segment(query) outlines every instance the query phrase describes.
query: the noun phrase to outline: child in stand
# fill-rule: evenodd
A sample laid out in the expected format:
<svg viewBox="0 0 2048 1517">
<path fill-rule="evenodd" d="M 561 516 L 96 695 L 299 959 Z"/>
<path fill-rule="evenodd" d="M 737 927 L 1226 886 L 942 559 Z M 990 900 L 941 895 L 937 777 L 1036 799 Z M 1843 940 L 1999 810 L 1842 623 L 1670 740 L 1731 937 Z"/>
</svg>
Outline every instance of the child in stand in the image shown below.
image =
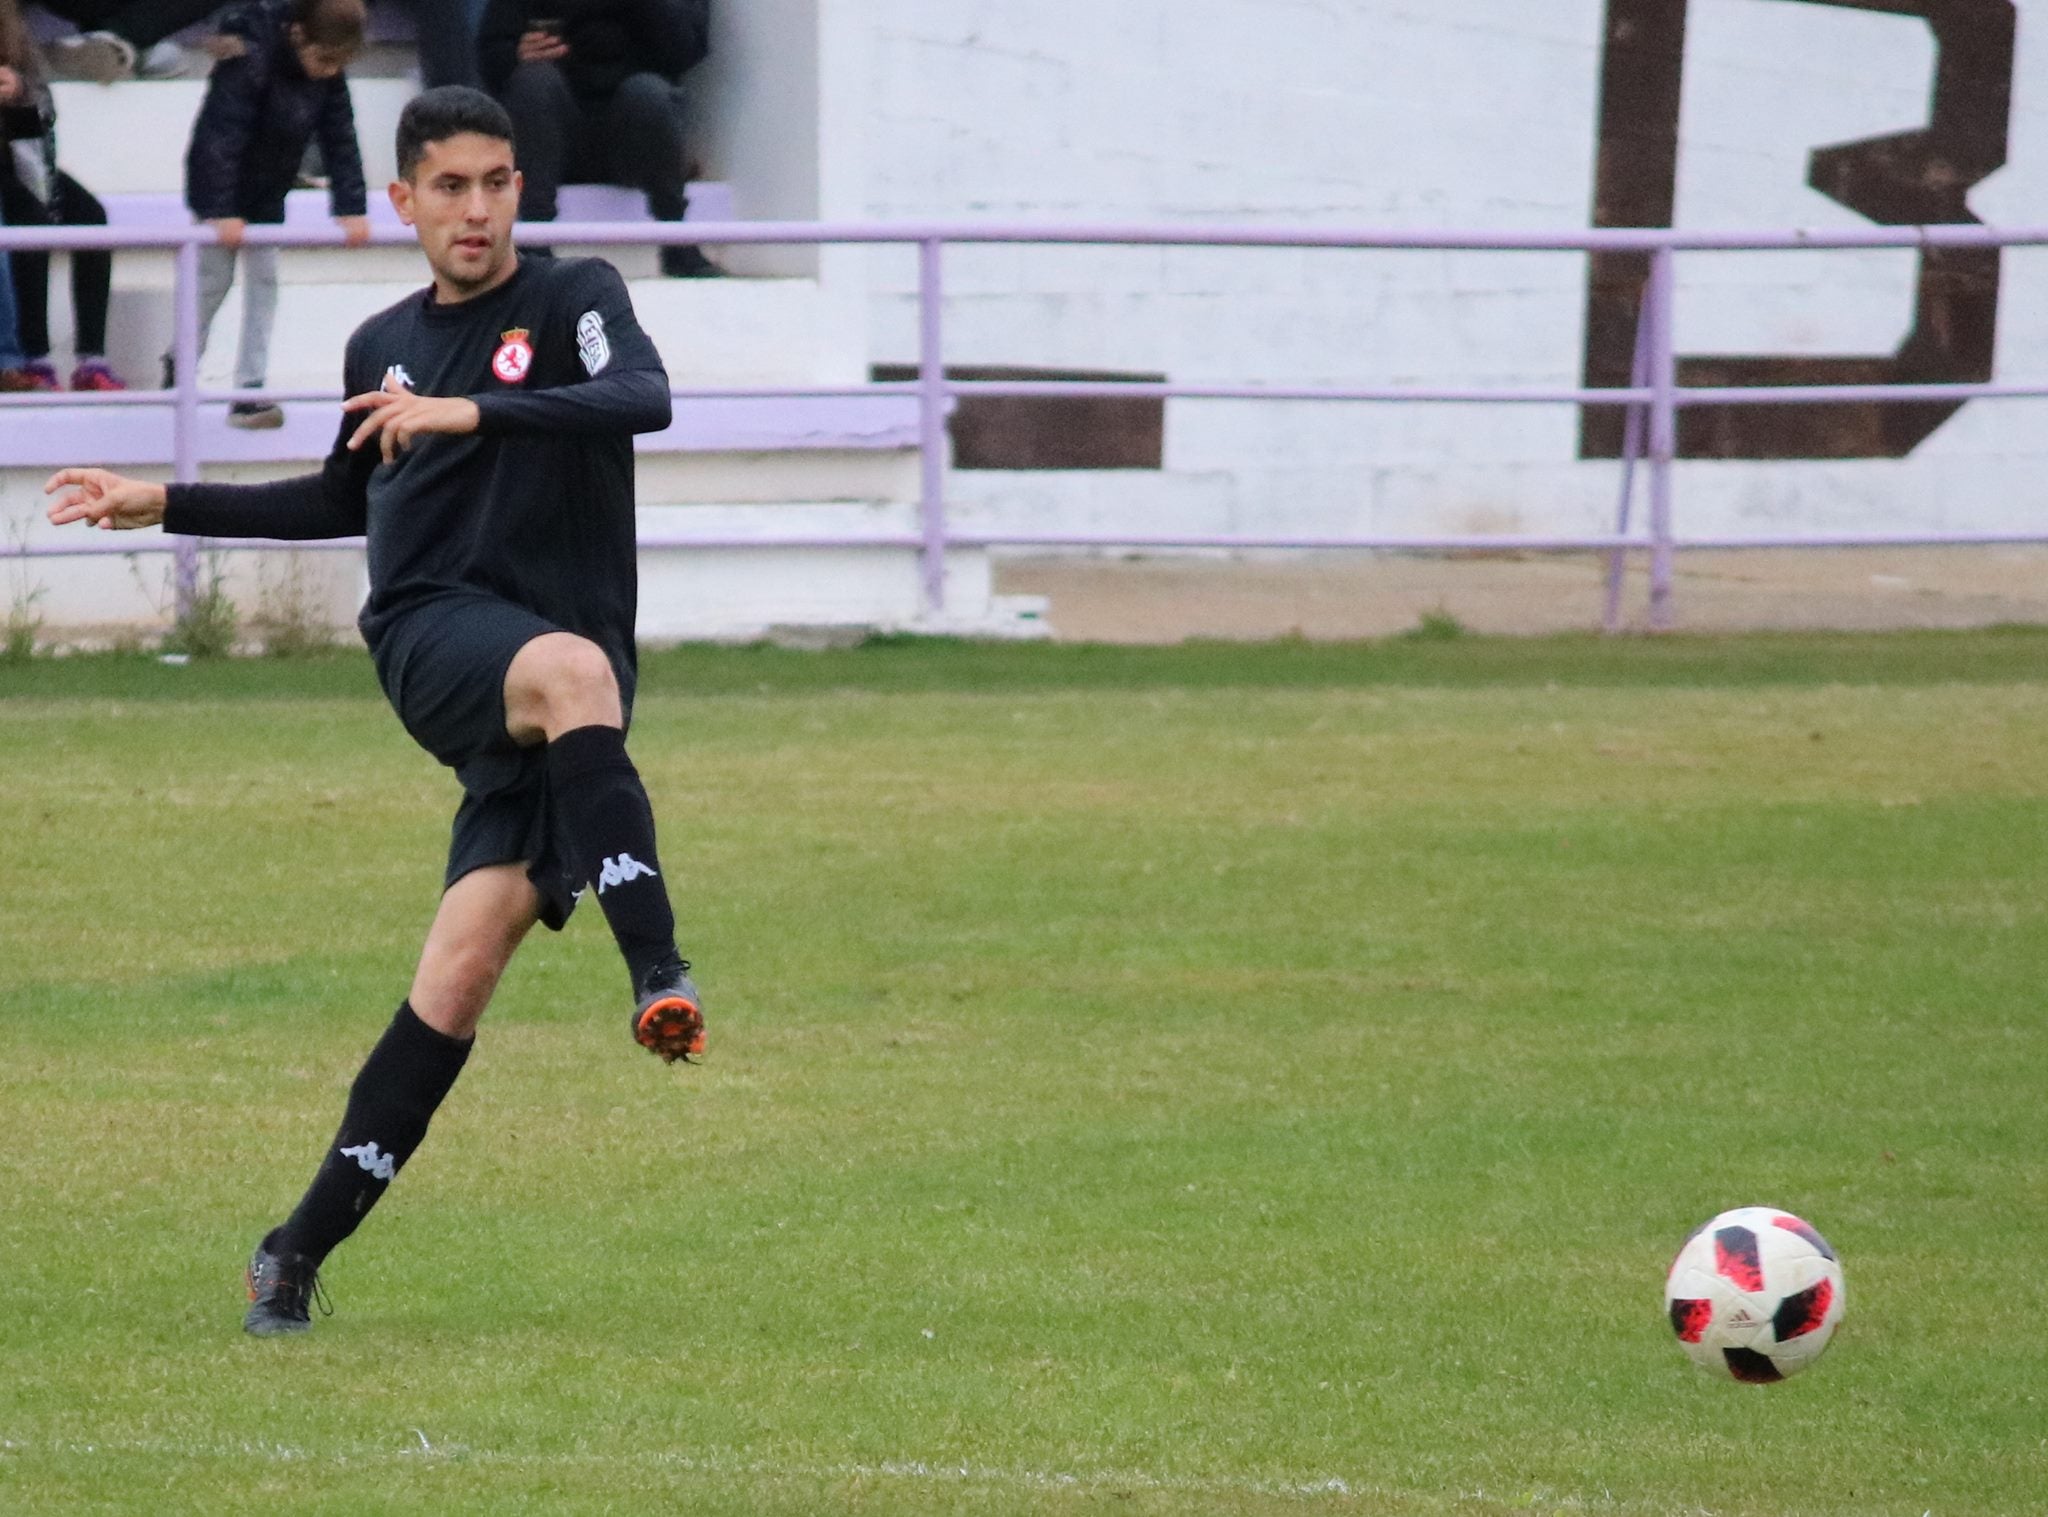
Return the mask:
<svg viewBox="0 0 2048 1517">
<path fill-rule="evenodd" d="M 6 270 L 11 256 L 0 251 L 0 393 L 27 392 L 38 388 L 26 368 L 26 359 L 20 348 L 11 278 Z M 4 218 L 0 218 L 0 227 L 5 225 Z"/>
<path fill-rule="evenodd" d="M 0 136 L 6 139 L 0 158 L 0 217 L 15 226 L 106 224 L 105 208 L 80 182 L 56 167 L 55 110 L 43 63 L 14 0 L 0 0 Z M 7 293 L 18 319 L 9 326 L 19 339 L 9 355 L 1 390 L 58 391 L 59 374 L 51 362 L 48 323 L 48 252 L 14 251 Z M 81 250 L 70 254 L 71 283 L 76 331 L 70 388 L 75 391 L 116 391 L 126 388 L 104 360 L 113 256 L 107 250 Z"/>
<path fill-rule="evenodd" d="M 330 207 L 352 247 L 369 240 L 364 178 L 345 70 L 362 47 L 365 15 L 362 0 L 256 0 L 224 17 L 222 30 L 240 49 L 214 66 L 186 158 L 186 197 L 193 214 L 216 228 L 219 241 L 200 250 L 201 345 L 234 279 L 238 254 L 246 266 L 242 334 L 235 374 L 236 388 L 261 389 L 266 382 L 268 345 L 277 301 L 278 248 L 243 245 L 248 224 L 279 224 L 308 144 L 317 140 L 330 182 Z M 228 422 L 244 429 L 282 426 L 284 412 L 273 404 L 242 400 L 230 406 Z M 165 362 L 167 386 L 174 377 L 168 356 Z"/>
</svg>

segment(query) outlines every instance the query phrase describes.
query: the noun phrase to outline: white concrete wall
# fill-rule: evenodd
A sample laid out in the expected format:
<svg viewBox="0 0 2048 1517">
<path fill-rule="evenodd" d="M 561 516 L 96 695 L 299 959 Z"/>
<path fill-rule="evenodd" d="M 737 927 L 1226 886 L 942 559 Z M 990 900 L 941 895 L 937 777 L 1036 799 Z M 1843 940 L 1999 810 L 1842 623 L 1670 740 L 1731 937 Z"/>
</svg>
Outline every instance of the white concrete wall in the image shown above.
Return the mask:
<svg viewBox="0 0 2048 1517">
<path fill-rule="evenodd" d="M 731 0 L 714 6 L 712 57 L 688 78 L 693 145 L 705 177 L 732 185 L 735 215 L 746 220 L 854 219 L 864 215 L 868 126 L 868 12 L 855 0 Z M 831 376 L 842 381 L 862 378 L 865 350 L 866 258 L 859 250 L 810 246 L 737 245 L 714 251 L 725 266 L 741 274 L 816 277 L 835 311 L 845 358 Z"/>
<path fill-rule="evenodd" d="M 877 216 L 1191 220 L 1574 230 L 1590 224 L 1604 5 L 1588 0 L 872 0 L 867 206 Z M 1583 354 L 1584 267 L 1578 256 L 1000 248 L 949 255 L 949 360 L 1165 370 L 1181 380 L 1576 384 Z M 962 475 L 953 489 L 969 515 L 1025 527 L 1177 528 L 1193 531 L 1574 531 L 1611 523 L 1617 466 L 1576 460 L 1577 418 L 1570 408 L 1348 407 L 1177 402 L 1168 409 L 1167 473 Z M 1784 0 L 1692 0 L 1676 218 L 1680 226 L 1852 226 L 1861 219 L 1804 185 L 1811 148 L 1924 124 L 1934 47 L 1920 20 Z M 1681 530 L 2006 528 L 2040 519 L 2030 488 L 2048 450 L 2040 402 L 1976 403 L 1901 462 L 1686 462 L 1680 469 Z M 1910 254 L 1697 255 L 1681 262 L 1680 352 L 1820 354 L 1889 352 L 1912 314 Z M 2020 226 L 2048 221 L 2048 3 L 2022 0 L 2010 162 L 1971 199 L 1983 220 Z M 2007 254 L 1998 364 L 2000 377 L 2048 376 L 2048 251 Z M 908 258 L 874 255 L 874 356 L 900 362 L 916 352 Z"/>
<path fill-rule="evenodd" d="M 749 220 L 810 220 L 818 216 L 820 201 L 820 135 L 816 128 L 819 87 L 818 0 L 753 0 L 713 7 L 712 57 L 691 76 L 692 143 L 710 177 L 745 185 L 735 193 L 735 214 Z M 723 256 L 727 266 L 746 273 L 809 274 L 817 268 L 814 250 L 748 246 Z"/>
</svg>

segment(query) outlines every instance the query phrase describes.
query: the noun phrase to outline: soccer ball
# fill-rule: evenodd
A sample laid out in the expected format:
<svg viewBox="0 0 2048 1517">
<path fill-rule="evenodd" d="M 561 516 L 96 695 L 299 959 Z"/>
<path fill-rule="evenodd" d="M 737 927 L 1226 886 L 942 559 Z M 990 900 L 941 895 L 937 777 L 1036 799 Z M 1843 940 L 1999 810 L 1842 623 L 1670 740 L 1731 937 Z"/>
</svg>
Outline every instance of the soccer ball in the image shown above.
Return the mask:
<svg viewBox="0 0 2048 1517">
<path fill-rule="evenodd" d="M 1843 1273 L 1834 1251 L 1811 1225 L 1787 1212 L 1767 1207 L 1744 1207 L 1722 1213 L 1693 1231 L 1672 1262 L 1665 1289 L 1668 1316 L 1682 1348 L 1701 1366 L 1750 1384 L 1783 1380 L 1811 1365 L 1823 1352 L 1842 1316 L 1845 1302 Z"/>
</svg>

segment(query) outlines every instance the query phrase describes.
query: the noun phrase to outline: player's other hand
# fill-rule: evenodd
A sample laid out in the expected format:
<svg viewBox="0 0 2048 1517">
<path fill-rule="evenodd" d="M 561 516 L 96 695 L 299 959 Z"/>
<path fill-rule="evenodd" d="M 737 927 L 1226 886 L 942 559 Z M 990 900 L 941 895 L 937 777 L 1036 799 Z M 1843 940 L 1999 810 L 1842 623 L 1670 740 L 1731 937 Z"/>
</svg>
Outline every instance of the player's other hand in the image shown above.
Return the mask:
<svg viewBox="0 0 2048 1517">
<path fill-rule="evenodd" d="M 83 520 L 104 530 L 127 530 L 160 524 L 166 507 L 166 490 L 162 484 L 133 480 L 100 468 L 68 468 L 55 473 L 45 484 L 45 494 L 57 494 L 47 510 L 50 522 L 60 525 Z"/>
<path fill-rule="evenodd" d="M 208 218 L 208 224 L 215 228 L 220 246 L 232 249 L 239 249 L 243 244 L 246 231 L 246 221 L 242 218 Z"/>
<path fill-rule="evenodd" d="M 340 216 L 335 219 L 343 230 L 346 246 L 357 247 L 367 245 L 371 237 L 371 225 L 367 216 Z"/>
<path fill-rule="evenodd" d="M 8 105 L 14 103 L 22 93 L 22 82 L 20 74 L 11 67 L 0 65 L 0 105 Z"/>
<path fill-rule="evenodd" d="M 384 463 L 391 463 L 421 435 L 463 435 L 476 431 L 481 418 L 476 403 L 464 397 L 418 396 L 401 384 L 395 375 L 387 375 L 381 389 L 349 397 L 342 405 L 345 413 L 368 412 L 346 446 L 358 450 L 374 438 L 379 442 Z"/>
</svg>

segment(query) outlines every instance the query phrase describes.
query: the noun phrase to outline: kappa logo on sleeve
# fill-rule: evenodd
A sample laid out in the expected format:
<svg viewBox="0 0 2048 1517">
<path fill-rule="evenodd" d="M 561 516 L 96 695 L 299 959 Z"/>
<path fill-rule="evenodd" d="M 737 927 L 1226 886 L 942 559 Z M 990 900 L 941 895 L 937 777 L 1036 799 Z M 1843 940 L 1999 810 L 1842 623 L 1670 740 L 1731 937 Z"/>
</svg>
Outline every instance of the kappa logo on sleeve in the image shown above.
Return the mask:
<svg viewBox="0 0 2048 1517">
<path fill-rule="evenodd" d="M 341 1148 L 340 1154 L 355 1160 L 360 1167 L 377 1179 L 388 1182 L 394 1178 L 397 1167 L 396 1159 L 388 1153 L 381 1153 L 375 1141 L 369 1141 L 361 1145 Z"/>
<path fill-rule="evenodd" d="M 587 374 L 593 377 L 606 367 L 612 357 L 602 315 L 594 308 L 583 314 L 577 325 L 577 339 L 579 355 Z"/>
<path fill-rule="evenodd" d="M 501 333 L 501 344 L 492 358 L 491 368 L 495 377 L 507 384 L 519 384 L 530 370 L 534 357 L 529 329 L 513 328 Z"/>
<path fill-rule="evenodd" d="M 399 385 L 407 389 L 415 389 L 415 382 L 403 363 L 394 363 L 387 368 L 384 378 L 386 384 L 395 381 Z"/>
</svg>

